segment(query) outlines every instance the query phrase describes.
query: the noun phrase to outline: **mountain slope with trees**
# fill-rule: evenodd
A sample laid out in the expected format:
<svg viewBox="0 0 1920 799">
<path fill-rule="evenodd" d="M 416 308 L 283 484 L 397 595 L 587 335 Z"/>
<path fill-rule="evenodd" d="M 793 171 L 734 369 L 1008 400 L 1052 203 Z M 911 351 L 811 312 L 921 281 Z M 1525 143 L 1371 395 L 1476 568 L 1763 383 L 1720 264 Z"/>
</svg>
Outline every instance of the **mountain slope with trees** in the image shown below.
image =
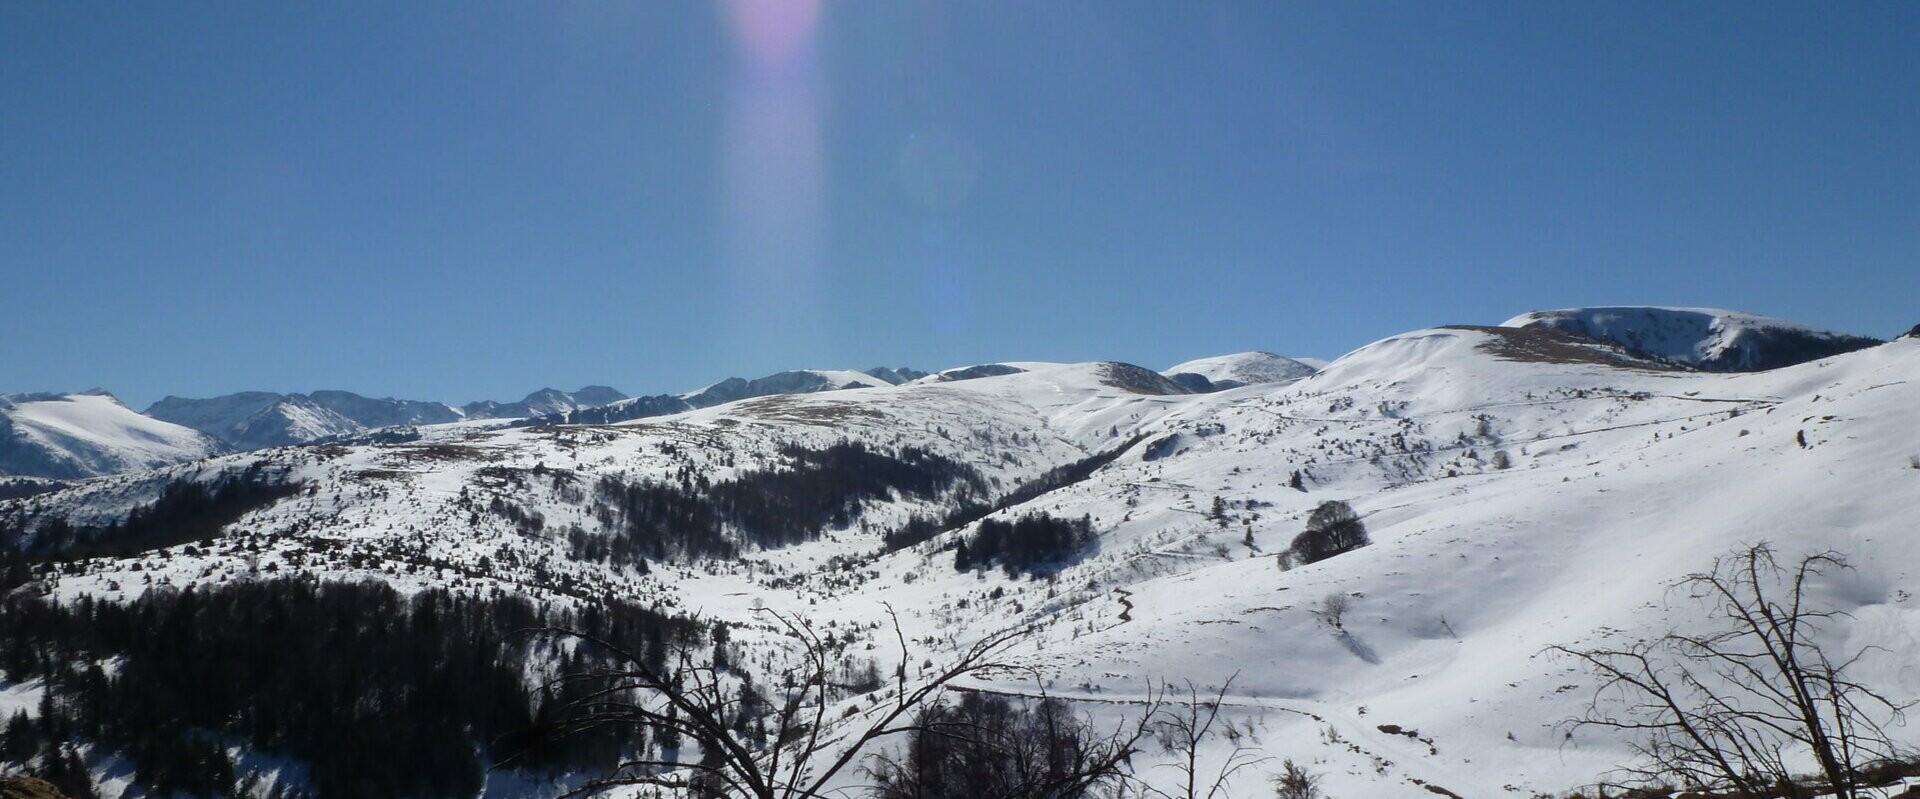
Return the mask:
<svg viewBox="0 0 1920 799">
<path fill-rule="evenodd" d="M 1785 558 L 1838 549 L 1858 568 L 1818 574 L 1806 595 L 1845 614 L 1820 634 L 1835 652 L 1870 651 L 1849 674 L 1898 700 L 1920 694 L 1905 666 L 1920 657 L 1920 606 L 1905 587 L 1920 568 L 1908 521 L 1920 507 L 1920 452 L 1910 434 L 1920 398 L 1920 340 L 1907 338 L 1809 363 L 1747 374 L 1700 371 L 1595 339 L 1542 328 L 1458 327 L 1412 331 L 1361 347 L 1302 380 L 1197 394 L 1137 366 L 1023 363 L 968 379 L 758 397 L 633 422 L 496 429 L 423 428 L 417 440 L 275 449 L 93 481 L 0 502 L 0 527 L 22 552 L 67 530 L 127 529 L 184 484 L 216 485 L 253 469 L 293 492 L 254 496 L 210 533 L 13 567 L 21 601 L 132 603 L 288 578 L 389 586 L 398 596 L 525 600 L 534 607 L 585 608 L 620 602 L 727 632 L 686 646 L 689 667 L 713 669 L 723 700 L 761 708 L 781 672 L 835 686 L 818 707 L 828 757 L 898 680 L 930 680 L 979 642 L 1013 631 L 994 656 L 1006 669 L 966 675 L 950 687 L 1015 703 L 1063 702 L 1077 721 L 1111 733 L 1162 715 L 1168 680 L 1215 699 L 1217 724 L 1188 760 L 1166 735 L 1140 737 L 1131 774 L 1162 790 L 1175 790 L 1181 761 L 1217 766 L 1248 758 L 1226 796 L 1270 796 L 1267 778 L 1312 779 L 1333 796 L 1555 795 L 1637 762 L 1635 737 L 1564 724 L 1587 713 L 1599 682 L 1582 664 L 1553 656 L 1556 645 L 1584 650 L 1713 630 L 1713 615 L 1671 597 L 1668 586 L 1743 545 L 1766 539 Z M 870 743 L 877 773 L 843 770 L 829 788 L 903 784 L 918 761 L 908 736 Z M 46 684 L 13 669 L 0 688 L 0 710 L 34 717 Z M 553 796 L 557 782 L 489 781 L 487 796 Z M 801 668 L 809 636 L 834 653 L 826 669 Z M 780 726 L 749 713 L 732 741 Z M 973 719 L 1003 714 L 990 703 L 960 708 Z M 701 753 L 679 751 L 692 772 Z"/>
</svg>

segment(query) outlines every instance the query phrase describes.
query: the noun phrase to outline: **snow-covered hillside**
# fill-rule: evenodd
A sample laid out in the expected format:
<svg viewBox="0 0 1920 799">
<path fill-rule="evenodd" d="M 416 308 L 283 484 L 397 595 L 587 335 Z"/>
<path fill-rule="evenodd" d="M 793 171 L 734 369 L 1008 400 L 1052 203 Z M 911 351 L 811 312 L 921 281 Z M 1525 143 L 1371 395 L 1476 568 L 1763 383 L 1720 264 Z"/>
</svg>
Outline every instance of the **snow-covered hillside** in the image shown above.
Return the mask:
<svg viewBox="0 0 1920 799">
<path fill-rule="evenodd" d="M 1621 344 L 1638 352 L 1711 371 L 1761 371 L 1813 360 L 1874 345 L 1878 340 L 1748 313 L 1718 309 L 1626 306 L 1581 308 L 1531 312 L 1506 321 L 1504 327 L 1548 327 Z"/>
<path fill-rule="evenodd" d="M 1313 374 L 1318 368 L 1301 361 L 1265 352 L 1257 351 L 1192 360 L 1167 369 L 1163 374 L 1196 390 L 1211 391 L 1263 383 L 1287 383 Z M 1197 381 L 1182 376 L 1194 376 L 1204 379 Z"/>
<path fill-rule="evenodd" d="M 1742 544 L 1770 539 L 1787 555 L 1837 548 L 1860 567 L 1820 579 L 1817 597 L 1851 613 L 1828 636 L 1835 649 L 1882 648 L 1860 674 L 1902 699 L 1920 695 L 1920 600 L 1911 595 L 1920 555 L 1910 520 L 1920 511 L 1920 339 L 1909 338 L 1768 372 L 1719 374 L 1672 364 L 1684 335 L 1639 339 L 1632 350 L 1520 320 L 1506 326 L 1434 328 L 1394 336 L 1353 351 L 1309 376 L 1199 394 L 1137 365 L 1013 363 L 889 385 L 754 397 L 614 424 L 422 427 L 413 442 L 260 450 L 0 502 L 0 524 L 34 530 L 47 518 L 99 526 L 152 499 L 169 479 L 205 481 L 254 466 L 299 482 L 303 491 L 239 518 L 222 539 L 42 572 L 43 587 L 59 596 L 131 597 L 155 585 L 240 580 L 273 571 L 586 598 L 617 595 L 728 622 L 739 644 L 775 652 L 788 640 L 754 610 L 773 607 L 870 641 L 880 657 L 890 651 L 889 609 L 932 663 L 997 630 L 1032 625 L 1012 655 L 1038 677 L 976 680 L 978 691 L 1063 696 L 1108 723 L 1138 711 L 1154 683 L 1190 680 L 1208 693 L 1232 680 L 1224 704 L 1244 743 L 1271 757 L 1240 778 L 1230 796 L 1270 796 L 1263 779 L 1289 757 L 1325 774 L 1329 796 L 1549 796 L 1589 782 L 1633 757 L 1628 741 L 1560 726 L 1592 697 L 1593 678 L 1542 651 L 1554 644 L 1625 640 L 1703 623 L 1700 609 L 1670 595 L 1666 584 Z M 728 554 L 650 550 L 651 569 L 609 553 L 644 536 L 625 497 L 726 495 L 726 485 L 818 470 L 833 448 L 857 445 L 874 469 L 937 466 L 926 485 L 857 494 L 814 533 L 779 541 L 729 520 L 752 518 L 739 506 L 718 515 Z M 980 529 L 980 516 L 946 516 L 968 502 L 994 521 L 1038 513 L 1090 521 L 1097 542 L 1049 577 L 955 567 L 954 546 Z M 1371 546 L 1285 571 L 1276 559 L 1325 500 L 1349 501 L 1371 533 Z M 961 520 L 892 552 L 882 542 L 918 517 Z M 1338 628 L 1318 612 L 1332 594 L 1352 606 Z M 1148 779 L 1171 780 L 1152 748 L 1135 765 Z M 850 374 L 809 373 L 823 386 L 862 382 Z M 1206 756 L 1217 763 L 1233 746 L 1222 738 Z"/>
<path fill-rule="evenodd" d="M 78 394 L 44 394 L 0 395 L 0 474 L 58 478 L 79 478 L 152 468 L 204 458 L 226 450 L 219 442 L 185 427 L 149 418 L 131 410 L 107 393 L 97 391 Z"/>
</svg>

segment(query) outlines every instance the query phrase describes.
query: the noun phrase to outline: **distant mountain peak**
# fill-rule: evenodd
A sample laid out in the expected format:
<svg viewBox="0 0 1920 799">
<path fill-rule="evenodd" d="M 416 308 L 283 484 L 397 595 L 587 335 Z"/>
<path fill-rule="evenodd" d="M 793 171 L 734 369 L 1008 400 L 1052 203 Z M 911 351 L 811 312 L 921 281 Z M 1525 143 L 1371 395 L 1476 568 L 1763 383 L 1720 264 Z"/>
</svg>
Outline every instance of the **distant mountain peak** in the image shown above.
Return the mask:
<svg viewBox="0 0 1920 799">
<path fill-rule="evenodd" d="M 1318 370 L 1313 365 L 1265 351 L 1252 351 L 1198 359 L 1180 364 L 1163 371 L 1162 374 L 1193 391 L 1208 392 L 1257 384 L 1292 382 L 1311 375 Z"/>
<path fill-rule="evenodd" d="M 70 479 L 147 469 L 199 459 L 227 450 L 221 443 L 194 430 L 138 414 L 107 392 L 96 389 L 72 394 L 34 394 L 0 395 L 0 474 Z"/>
<path fill-rule="evenodd" d="M 1708 371 L 1734 372 L 1763 371 L 1845 353 L 1882 343 L 1877 339 L 1848 334 L 1745 312 L 1710 308 L 1647 306 L 1600 306 L 1529 312 L 1506 321 L 1503 328 L 1545 327 L 1618 344 L 1635 353 Z"/>
<path fill-rule="evenodd" d="M 887 367 L 881 366 L 871 368 L 864 371 L 865 374 L 895 385 L 907 383 L 927 376 L 927 372 L 905 367 Z"/>
</svg>

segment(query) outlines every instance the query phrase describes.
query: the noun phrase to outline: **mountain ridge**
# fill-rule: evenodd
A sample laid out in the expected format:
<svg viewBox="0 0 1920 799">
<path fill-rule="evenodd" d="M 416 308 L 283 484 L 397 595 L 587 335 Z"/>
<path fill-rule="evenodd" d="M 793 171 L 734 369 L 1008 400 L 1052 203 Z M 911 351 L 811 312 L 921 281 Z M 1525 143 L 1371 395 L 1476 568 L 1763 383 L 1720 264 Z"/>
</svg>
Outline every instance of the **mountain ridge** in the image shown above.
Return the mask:
<svg viewBox="0 0 1920 799">
<path fill-rule="evenodd" d="M 515 418 L 538 413 L 555 413 L 617 401 L 625 395 L 607 386 L 588 386 L 571 393 L 544 387 L 513 403 L 481 401 L 458 407 L 439 402 L 366 397 L 350 392 L 326 389 L 307 393 L 240 392 L 201 400 L 168 396 L 146 408 L 145 415 L 193 428 L 244 450 L 299 444 L 361 433 L 378 428 L 405 425 L 442 424 L 474 419 Z"/>
<path fill-rule="evenodd" d="M 216 440 L 185 427 L 154 419 L 133 411 L 104 390 L 96 389 L 74 394 L 47 393 L 0 395 L 0 475 L 72 479 L 164 466 L 223 453 L 227 448 Z"/>
<path fill-rule="evenodd" d="M 1146 703 L 1156 680 L 1187 680 L 1223 695 L 1222 712 L 1267 752 L 1316 764 L 1331 794 L 1394 797 L 1562 794 L 1631 759 L 1630 741 L 1583 731 L 1571 744 L 1558 724 L 1591 698 L 1592 676 L 1539 654 L 1550 645 L 1647 637 L 1701 622 L 1666 586 L 1739 545 L 1770 539 L 1785 553 L 1839 549 L 1856 557 L 1858 572 L 1819 578 L 1819 598 L 1848 613 L 1833 640 L 1887 653 L 1864 661 L 1861 678 L 1920 696 L 1908 664 L 1920 658 L 1920 607 L 1905 590 L 1920 567 L 1907 519 L 1920 512 L 1920 458 L 1910 434 L 1920 398 L 1920 339 L 1908 338 L 1755 373 L 1707 371 L 1616 343 L 1543 325 L 1428 327 L 1375 340 L 1300 378 L 1197 392 L 1164 374 L 1119 362 L 1012 362 L 936 372 L 895 385 L 821 372 L 776 382 L 820 390 L 748 396 L 621 422 L 512 426 L 424 425 L 410 441 L 352 442 L 232 454 L 0 499 L 0 540 L 49 553 L 62 537 L 123 529 L 180 483 L 223 485 L 249 474 L 293 486 L 242 512 L 217 534 L 128 554 L 36 566 L 30 591 L 124 602 L 149 590 L 286 575 L 587 604 L 615 597 L 726 624 L 740 662 L 778 663 L 790 639 L 763 619 L 764 608 L 808 619 L 884 654 L 894 618 L 934 665 L 996 629 L 1029 630 L 1008 655 L 1029 678 L 983 677 L 965 689 L 1013 696 L 1044 692 L 1114 725 Z M 1081 519 L 1092 540 L 1039 566 L 961 561 L 959 548 L 998 524 Z M 1323 502 L 1347 502 L 1370 532 L 1371 545 L 1303 566 L 1278 559 Z M 1353 605 L 1343 624 L 1329 624 L 1321 607 L 1333 595 Z M 536 785 L 487 795 L 534 798 L 560 792 Z M 1140 752 L 1143 774 L 1166 755 Z"/>
<path fill-rule="evenodd" d="M 1503 327 L 1546 327 L 1618 343 L 1641 354 L 1708 371 L 1764 371 L 1849 352 L 1882 343 L 1879 339 L 1849 334 L 1745 312 L 1708 308 L 1649 306 L 1598 306 L 1530 312 L 1501 323 Z"/>
</svg>

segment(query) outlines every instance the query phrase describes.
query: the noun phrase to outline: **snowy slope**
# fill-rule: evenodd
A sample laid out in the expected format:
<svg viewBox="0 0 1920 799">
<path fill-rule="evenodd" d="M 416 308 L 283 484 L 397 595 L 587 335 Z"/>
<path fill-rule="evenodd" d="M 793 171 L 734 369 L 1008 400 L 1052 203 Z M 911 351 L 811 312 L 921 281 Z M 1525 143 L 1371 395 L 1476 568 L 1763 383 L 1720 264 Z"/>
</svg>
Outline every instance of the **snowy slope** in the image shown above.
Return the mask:
<svg viewBox="0 0 1920 799">
<path fill-rule="evenodd" d="M 529 417 L 525 425 L 577 424 L 609 424 L 668 415 L 754 397 L 884 387 L 910 381 L 923 374 L 915 370 L 881 367 L 864 372 L 848 370 L 790 370 L 751 380 L 735 377 L 726 379 L 691 392 L 628 398 L 602 405 Z"/>
<path fill-rule="evenodd" d="M 853 440 L 885 453 L 913 446 L 979 470 L 991 494 L 1005 493 L 1054 469 L 1124 444 L 1126 430 L 1177 408 L 1179 387 L 1141 367 L 1113 363 L 1059 364 L 1028 363 L 1022 373 L 953 383 L 767 396 L 621 425 L 479 429 L 457 424 L 418 428 L 421 438 L 401 443 L 271 449 L 206 461 L 163 473 L 113 479 L 0 505 L 0 520 L 62 515 L 80 524 L 103 524 L 155 495 L 168 477 L 203 480 L 258 463 L 286 470 L 313 489 L 305 498 L 251 515 L 236 525 L 262 534 L 376 543 L 401 535 L 411 553 L 463 563 L 524 562 L 526 570 L 496 576 L 527 581 L 537 565 L 565 580 L 657 595 L 630 574 L 571 560 L 566 532 L 577 525 L 586 536 L 608 536 L 590 488 L 605 477 L 630 483 L 673 480 L 687 472 L 715 482 L 755 469 L 785 468 L 785 445 L 820 447 Z M 915 513 L 942 513 L 946 508 L 896 497 L 870 503 L 849 546 L 870 549 L 879 532 Z M 497 500 L 540 513 L 551 539 L 529 540 L 511 519 L 472 512 Z M 333 508 L 317 520 L 314 510 Z"/>
<path fill-rule="evenodd" d="M 203 458 L 225 450 L 219 442 L 185 427 L 145 417 L 102 391 L 79 394 L 0 395 L 0 473 L 55 478 L 78 478 L 146 469 Z"/>
<path fill-rule="evenodd" d="M 1265 352 L 1257 351 L 1192 360 L 1175 366 L 1161 372 L 1180 383 L 1184 374 L 1204 378 L 1204 390 L 1217 390 L 1262 383 L 1284 383 L 1303 378 L 1314 373 L 1317 367 L 1299 361 Z"/>
<path fill-rule="evenodd" d="M 1610 341 L 1650 355 L 1712 371 L 1760 371 L 1813 360 L 1874 345 L 1877 340 L 1743 312 L 1704 308 L 1632 307 L 1580 308 L 1533 312 L 1509 319 L 1503 327 L 1546 327 Z"/>
<path fill-rule="evenodd" d="M 863 372 L 848 370 L 791 370 L 751 380 L 732 378 L 678 396 L 695 409 L 747 398 L 772 395 L 889 386 L 889 381 Z"/>
<path fill-rule="evenodd" d="M 1715 375 L 1612 366 L 1588 359 L 1512 359 L 1508 334 L 1486 329 L 1442 329 L 1398 336 L 1342 358 L 1316 377 L 1271 393 L 1230 392 L 1164 424 L 1184 437 L 1177 454 L 1151 461 L 1123 459 L 1083 485 L 1033 503 L 1059 513 L 1125 514 L 1103 539 L 1103 555 L 1062 576 L 1062 584 L 1095 583 L 1030 650 L 1056 688 L 1107 701 L 1140 695 L 1147 680 L 1167 678 L 1217 686 L 1235 675 L 1231 704 L 1262 726 L 1264 752 L 1315 760 L 1329 775 L 1331 795 L 1423 796 L 1419 779 L 1469 797 L 1561 791 L 1590 780 L 1629 757 L 1623 741 L 1586 733 L 1569 741 L 1558 724 L 1590 698 L 1591 678 L 1540 653 L 1548 645 L 1648 635 L 1700 619 L 1698 607 L 1665 607 L 1665 584 L 1743 543 L 1769 538 L 1791 555 L 1833 547 L 1851 553 L 1862 570 L 1826 583 L 1822 593 L 1856 615 L 1833 639 L 1849 650 L 1870 643 L 1890 651 L 1874 665 L 1877 683 L 1912 699 L 1920 690 L 1920 605 L 1903 590 L 1920 572 L 1920 548 L 1907 521 L 1920 506 L 1913 411 L 1920 399 L 1920 340 L 1757 375 Z M 1374 546 L 1287 573 L 1269 555 L 1285 547 L 1314 503 L 1334 498 L 1352 501 L 1372 530 Z M 1343 635 L 1311 613 L 1322 597 L 1337 591 L 1355 602 Z M 938 586 L 976 602 L 996 581 L 974 588 L 967 579 Z M 1233 509 L 1224 526 L 1202 515 L 1217 494 Z M 1431 745 L 1376 729 L 1381 723 L 1417 730 Z M 1294 469 L 1307 473 L 1305 492 L 1284 487 Z"/>
<path fill-rule="evenodd" d="M 1769 538 L 1788 554 L 1831 548 L 1850 553 L 1861 569 L 1820 582 L 1820 594 L 1854 615 L 1832 631 L 1836 646 L 1886 648 L 1863 674 L 1905 698 L 1920 697 L 1920 604 L 1909 593 L 1920 563 L 1910 519 L 1920 512 L 1920 338 L 1757 373 L 1698 372 L 1541 326 L 1422 329 L 1364 346 L 1303 379 L 1193 395 L 1159 374 L 1126 364 L 1011 363 L 1002 375 L 751 398 L 627 423 L 487 430 L 442 425 L 405 444 L 267 449 L 0 503 L 0 519 L 57 515 L 97 524 L 153 495 L 164 476 L 198 479 L 263 460 L 291 472 L 309 490 L 242 518 L 216 546 L 78 564 L 48 586 L 60 595 L 133 593 L 153 584 L 244 578 L 268 566 L 330 576 L 376 576 L 404 586 L 498 587 L 536 595 L 613 593 L 728 621 L 748 646 L 782 646 L 752 610 L 762 604 L 869 636 L 891 606 L 930 659 L 1008 625 L 1036 625 L 1013 655 L 1040 678 L 981 681 L 980 690 L 1067 696 L 1108 723 L 1138 710 L 1150 682 L 1191 680 L 1207 691 L 1232 679 L 1227 714 L 1263 756 L 1293 758 L 1327 775 L 1329 796 L 1434 797 L 1433 785 L 1465 797 L 1552 795 L 1591 781 L 1631 756 L 1626 741 L 1557 727 L 1591 696 L 1592 678 L 1540 652 L 1552 644 L 1638 637 L 1699 623 L 1699 609 L 1670 603 L 1666 583 L 1740 544 Z M 1097 549 L 1050 580 L 954 570 L 951 547 L 970 527 L 885 554 L 881 533 L 952 500 L 870 500 L 850 523 L 799 545 L 637 571 L 577 557 L 568 540 L 609 535 L 591 497 L 596 480 L 724 479 L 754 469 L 791 468 L 781 449 L 850 440 L 884 452 L 912 445 L 975 468 L 998 494 L 1090 456 L 1116 455 L 1088 477 L 997 513 L 1088 517 L 1100 535 Z M 1315 504 L 1349 500 L 1372 532 L 1372 546 L 1287 572 L 1275 563 Z M 1311 612 L 1336 591 L 1354 603 L 1341 631 Z M 1264 796 L 1277 758 L 1244 775 L 1230 796 Z M 540 515 L 537 529 L 487 509 L 498 502 Z M 1153 779 L 1170 778 L 1151 749 L 1135 765 Z"/>
</svg>

